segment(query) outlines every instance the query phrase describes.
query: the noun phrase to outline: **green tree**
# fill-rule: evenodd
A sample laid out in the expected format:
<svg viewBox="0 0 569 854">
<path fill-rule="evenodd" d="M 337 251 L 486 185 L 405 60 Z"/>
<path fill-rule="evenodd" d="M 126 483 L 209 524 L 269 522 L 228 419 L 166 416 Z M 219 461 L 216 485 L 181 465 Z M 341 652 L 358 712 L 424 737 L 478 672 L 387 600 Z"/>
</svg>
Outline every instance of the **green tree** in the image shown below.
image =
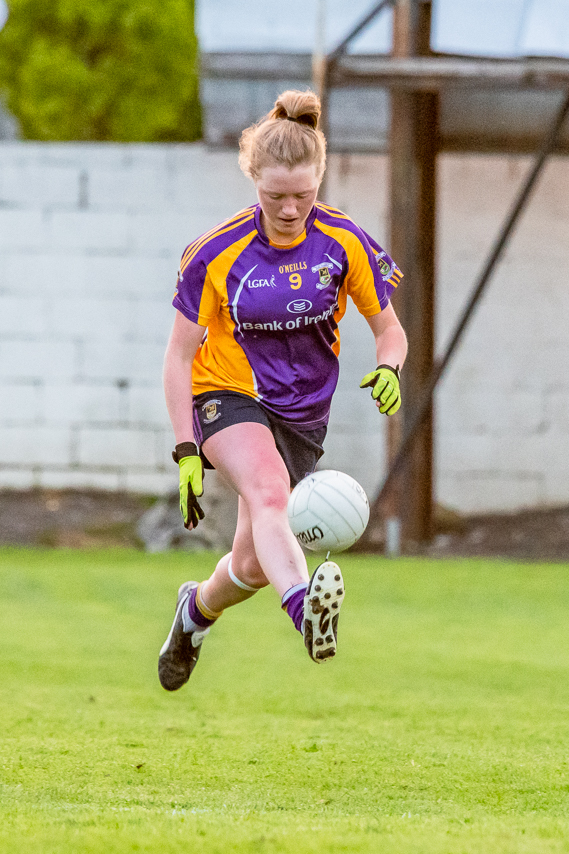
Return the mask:
<svg viewBox="0 0 569 854">
<path fill-rule="evenodd" d="M 198 82 L 198 49 L 194 25 L 194 0 L 31 0 L 8 0 L 10 15 L 0 38 L 0 86 L 7 106 L 17 119 L 26 138 L 44 140 L 184 141 L 201 136 L 201 118 Z"/>
</svg>

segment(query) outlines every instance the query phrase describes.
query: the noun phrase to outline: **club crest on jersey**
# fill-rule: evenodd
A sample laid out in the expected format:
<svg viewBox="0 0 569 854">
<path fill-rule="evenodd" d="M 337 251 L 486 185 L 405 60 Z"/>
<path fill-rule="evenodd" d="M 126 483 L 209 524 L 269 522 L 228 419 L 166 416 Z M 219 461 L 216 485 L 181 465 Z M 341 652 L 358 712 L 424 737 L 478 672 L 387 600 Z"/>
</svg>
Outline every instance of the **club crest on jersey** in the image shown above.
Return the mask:
<svg viewBox="0 0 569 854">
<path fill-rule="evenodd" d="M 330 271 L 333 267 L 333 264 L 329 262 L 324 262 L 311 268 L 312 272 L 318 272 L 319 278 L 319 284 L 316 285 L 317 289 L 324 289 L 331 283 L 332 279 Z"/>
<path fill-rule="evenodd" d="M 388 263 L 385 259 L 386 253 L 382 252 L 375 255 L 382 276 L 386 278 L 390 278 L 392 274 L 393 270 L 393 266 Z"/>
<path fill-rule="evenodd" d="M 211 423 L 219 418 L 221 414 L 218 410 L 218 406 L 222 405 L 220 399 L 213 399 L 206 402 L 201 408 L 205 415 L 206 420 Z"/>
</svg>

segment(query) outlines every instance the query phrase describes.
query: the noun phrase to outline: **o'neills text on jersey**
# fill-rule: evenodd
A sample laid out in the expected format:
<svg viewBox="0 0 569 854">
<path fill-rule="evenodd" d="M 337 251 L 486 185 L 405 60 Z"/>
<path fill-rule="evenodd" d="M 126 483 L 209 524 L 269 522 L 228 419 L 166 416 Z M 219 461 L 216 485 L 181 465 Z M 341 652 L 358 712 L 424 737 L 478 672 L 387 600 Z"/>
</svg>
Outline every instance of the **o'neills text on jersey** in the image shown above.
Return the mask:
<svg viewBox="0 0 569 854">
<path fill-rule="evenodd" d="M 279 266 L 279 271 L 282 275 L 282 273 L 292 273 L 301 270 L 307 269 L 307 264 L 308 263 L 304 262 L 291 263 L 293 264 L 283 265 Z"/>
</svg>

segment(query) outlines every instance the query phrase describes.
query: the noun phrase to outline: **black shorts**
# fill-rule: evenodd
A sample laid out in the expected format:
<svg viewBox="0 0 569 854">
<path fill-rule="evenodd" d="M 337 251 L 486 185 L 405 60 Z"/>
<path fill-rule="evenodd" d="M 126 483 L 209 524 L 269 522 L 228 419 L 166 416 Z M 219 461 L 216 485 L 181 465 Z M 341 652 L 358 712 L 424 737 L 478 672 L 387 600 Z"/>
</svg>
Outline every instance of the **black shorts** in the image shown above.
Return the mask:
<svg viewBox="0 0 569 854">
<path fill-rule="evenodd" d="M 284 421 L 268 411 L 258 402 L 249 396 L 231 391 L 211 391 L 194 396 L 194 427 L 197 444 L 201 446 L 204 441 L 222 429 L 235 424 L 249 422 L 261 423 L 271 430 L 278 450 L 288 470 L 293 487 L 307 475 L 312 473 L 324 451 L 322 446 L 327 430 L 326 425 L 310 430 L 302 429 L 297 425 Z M 206 468 L 214 468 L 202 451 L 200 452 Z"/>
</svg>

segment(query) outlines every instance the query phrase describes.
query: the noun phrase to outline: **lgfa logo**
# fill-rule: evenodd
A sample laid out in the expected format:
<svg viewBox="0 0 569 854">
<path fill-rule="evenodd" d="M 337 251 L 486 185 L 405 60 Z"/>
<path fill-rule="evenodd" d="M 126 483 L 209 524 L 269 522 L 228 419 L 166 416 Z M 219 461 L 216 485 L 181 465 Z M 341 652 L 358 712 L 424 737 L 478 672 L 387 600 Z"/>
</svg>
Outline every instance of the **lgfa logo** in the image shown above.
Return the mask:
<svg viewBox="0 0 569 854">
<path fill-rule="evenodd" d="M 276 284 L 274 275 L 272 275 L 270 280 L 266 279 L 260 279 L 248 280 L 247 283 L 248 288 L 255 288 L 268 287 L 275 288 Z"/>
</svg>

